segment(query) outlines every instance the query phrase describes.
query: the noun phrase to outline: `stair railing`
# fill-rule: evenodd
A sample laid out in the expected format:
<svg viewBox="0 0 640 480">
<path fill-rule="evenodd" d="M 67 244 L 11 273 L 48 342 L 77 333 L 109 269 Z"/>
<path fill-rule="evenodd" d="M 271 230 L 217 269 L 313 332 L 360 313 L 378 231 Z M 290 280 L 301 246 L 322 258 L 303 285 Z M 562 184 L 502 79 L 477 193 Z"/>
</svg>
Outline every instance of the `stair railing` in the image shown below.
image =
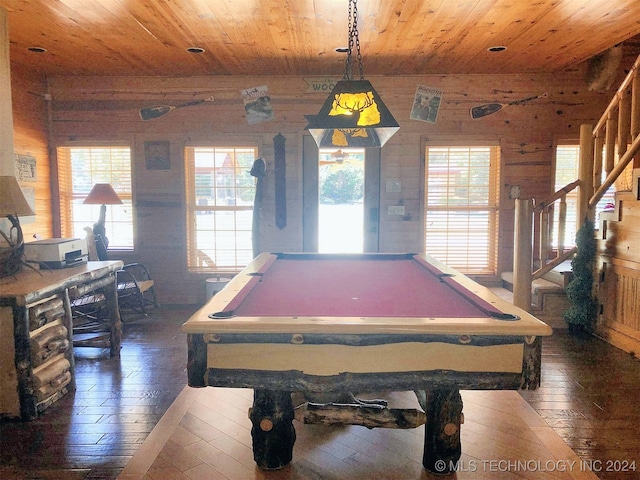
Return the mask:
<svg viewBox="0 0 640 480">
<path fill-rule="evenodd" d="M 586 218 L 587 213 L 593 213 L 595 207 L 607 191 L 621 175 L 630 163 L 634 161 L 633 168 L 640 168 L 640 55 L 619 88 L 602 116 L 591 133 L 590 139 L 585 139 L 586 144 L 584 148 L 586 155 L 592 152 L 591 159 L 584 159 L 593 165 L 592 174 L 593 192 L 585 192 L 578 210 L 583 214 L 580 218 Z"/>
<path fill-rule="evenodd" d="M 577 188 L 578 196 L 576 219 L 576 229 L 580 228 L 586 219 L 594 219 L 596 206 L 607 191 L 622 174 L 633 160 L 633 168 L 640 168 L 640 55 L 615 94 L 595 128 L 590 125 L 582 125 L 580 129 L 580 158 L 579 179 L 556 192 L 548 199 L 534 207 L 534 199 L 516 199 L 513 290 L 515 305 L 528 311 L 531 309 L 531 289 L 533 280 L 540 277 L 574 255 L 578 249 L 574 248 L 565 252 L 563 243 L 566 220 L 566 194 Z M 556 257 L 547 261 L 551 248 L 553 230 L 557 231 L 558 244 Z M 559 213 L 558 226 L 553 226 L 551 204 L 558 203 Z M 533 216 L 538 215 L 539 229 L 539 238 L 534 239 Z M 533 244 L 538 243 L 539 249 L 534 257 Z M 540 267 L 534 272 L 533 267 L 537 262 Z"/>
<path fill-rule="evenodd" d="M 566 196 L 580 186 L 581 181 L 577 180 L 560 189 L 545 200 L 535 205 L 533 199 L 516 199 L 516 220 L 515 225 L 516 239 L 514 252 L 514 280 L 513 289 L 515 305 L 529 310 L 531 303 L 531 287 L 534 280 L 541 277 L 563 262 L 571 258 L 576 251 L 576 247 L 566 250 L 564 242 L 567 220 L 567 207 Z M 558 221 L 554 223 L 553 214 L 554 208 L 558 208 Z M 534 223 L 539 226 L 537 233 L 537 242 L 533 239 L 535 234 Z M 555 252 L 553 259 L 553 238 L 557 239 Z M 537 243 L 537 251 L 532 247 Z"/>
</svg>

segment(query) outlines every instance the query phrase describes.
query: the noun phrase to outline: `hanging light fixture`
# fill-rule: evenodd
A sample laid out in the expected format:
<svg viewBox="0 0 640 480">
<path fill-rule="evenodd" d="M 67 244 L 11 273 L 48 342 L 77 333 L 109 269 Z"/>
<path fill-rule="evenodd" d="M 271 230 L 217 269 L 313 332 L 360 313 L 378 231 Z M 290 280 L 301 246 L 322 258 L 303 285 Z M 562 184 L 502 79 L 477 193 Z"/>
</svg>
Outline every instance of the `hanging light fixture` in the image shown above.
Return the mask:
<svg viewBox="0 0 640 480">
<path fill-rule="evenodd" d="M 399 130 L 399 125 L 369 81 L 364 79 L 357 24 L 358 19 L 357 0 L 349 0 L 348 21 L 348 48 L 343 79 L 338 82 L 316 116 L 310 115 L 305 116 L 309 122 L 306 128 L 312 135 L 319 148 L 334 147 L 381 147 Z M 352 56 L 354 48 L 360 76 L 359 80 L 352 79 L 354 66 Z"/>
</svg>

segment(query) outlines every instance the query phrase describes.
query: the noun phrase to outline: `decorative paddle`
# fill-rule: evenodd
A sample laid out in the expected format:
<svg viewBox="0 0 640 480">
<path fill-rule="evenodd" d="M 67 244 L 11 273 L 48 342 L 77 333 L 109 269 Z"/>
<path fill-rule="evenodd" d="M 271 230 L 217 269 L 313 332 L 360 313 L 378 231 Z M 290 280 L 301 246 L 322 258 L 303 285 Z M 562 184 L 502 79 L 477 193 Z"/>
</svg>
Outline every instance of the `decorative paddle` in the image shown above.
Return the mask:
<svg viewBox="0 0 640 480">
<path fill-rule="evenodd" d="M 206 102 L 210 102 L 214 101 L 214 97 L 212 96 L 207 98 L 193 101 L 173 106 L 167 105 L 161 105 L 148 107 L 140 109 L 139 113 L 142 120 L 146 121 L 161 117 L 167 114 L 176 109 L 201 104 Z"/>
<path fill-rule="evenodd" d="M 521 105 L 540 98 L 545 98 L 549 95 L 545 92 L 545 93 L 520 100 L 510 102 L 506 103 L 489 103 L 473 107 L 470 110 L 470 114 L 472 119 L 477 119 L 485 117 L 496 113 L 501 110 L 505 107 L 511 105 Z"/>
</svg>

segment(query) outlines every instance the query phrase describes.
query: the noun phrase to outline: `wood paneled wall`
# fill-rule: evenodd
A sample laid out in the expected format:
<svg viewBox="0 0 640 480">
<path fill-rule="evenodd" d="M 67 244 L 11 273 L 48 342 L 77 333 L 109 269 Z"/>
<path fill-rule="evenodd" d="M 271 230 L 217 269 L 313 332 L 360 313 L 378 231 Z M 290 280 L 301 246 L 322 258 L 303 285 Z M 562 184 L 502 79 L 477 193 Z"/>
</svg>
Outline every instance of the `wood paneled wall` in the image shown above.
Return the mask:
<svg viewBox="0 0 640 480">
<path fill-rule="evenodd" d="M 599 243 L 600 251 L 599 265 L 600 273 L 598 285 L 598 298 L 601 308 L 598 324 L 598 333 L 612 343 L 625 351 L 640 355 L 640 202 L 638 198 L 638 183 L 637 178 L 640 173 L 636 170 L 633 191 L 616 194 L 617 209 L 611 214 L 606 214 L 609 218 L 601 223 L 600 229 L 601 239 Z"/>
<path fill-rule="evenodd" d="M 27 198 L 33 191 L 35 198 L 35 217 L 26 217 L 20 219 L 25 241 L 33 240 L 34 234 L 44 239 L 53 237 L 52 222 L 51 183 L 51 170 L 48 146 L 48 105 L 43 95 L 46 88 L 45 79 L 38 77 L 34 77 L 14 67 L 11 72 L 13 115 L 14 136 L 13 134 L 14 150 L 16 154 L 27 155 L 36 159 L 36 181 L 21 181 L 20 185 L 28 193 Z"/>
<path fill-rule="evenodd" d="M 274 175 L 266 176 L 262 232 L 264 249 L 275 251 L 298 251 L 302 249 L 302 140 L 306 123 L 303 115 L 316 114 L 328 93 L 307 93 L 307 85 L 302 77 L 212 77 L 181 78 L 135 77 L 58 77 L 48 79 L 48 91 L 36 90 L 40 94 L 51 93 L 51 145 L 85 145 L 93 142 L 126 141 L 133 146 L 136 241 L 135 253 L 125 259 L 145 262 L 154 275 L 162 303 L 196 303 L 204 300 L 204 277 L 186 273 L 186 258 L 182 151 L 185 144 L 200 143 L 228 144 L 249 142 L 258 145 L 269 170 L 273 169 L 273 137 L 280 132 L 286 137 L 288 227 L 282 230 L 276 229 L 274 217 Z M 556 138 L 578 137 L 580 123 L 591 123 L 598 118 L 610 100 L 611 94 L 588 91 L 582 67 L 569 72 L 539 75 L 481 75 L 368 77 L 400 124 L 400 130 L 382 150 L 380 251 L 422 251 L 422 182 L 420 176 L 425 141 L 453 139 L 485 139 L 499 141 L 502 147 L 501 209 L 498 272 L 511 269 L 513 250 L 513 201 L 508 198 L 510 185 L 520 185 L 522 197 L 545 198 L 551 191 L 552 153 Z M 240 89 L 268 85 L 275 116 L 274 120 L 254 125 L 247 125 Z M 409 120 L 415 90 L 419 84 L 445 91 L 436 124 Z M 169 140 L 171 144 L 171 170 L 149 171 L 144 169 L 143 144 L 153 140 Z M 506 102 L 545 92 L 549 96 L 522 106 L 507 106 L 499 113 L 473 121 L 468 111 L 472 106 L 492 101 Z M 215 102 L 176 110 L 157 120 L 143 122 L 138 115 L 139 108 L 159 104 L 174 105 L 214 95 Z M 401 193 L 386 193 L 384 186 L 387 178 L 399 179 L 403 184 Z M 388 205 L 405 204 L 406 217 L 390 217 L 385 214 Z M 45 98 L 34 95 L 42 104 L 39 109 L 45 111 Z"/>
</svg>

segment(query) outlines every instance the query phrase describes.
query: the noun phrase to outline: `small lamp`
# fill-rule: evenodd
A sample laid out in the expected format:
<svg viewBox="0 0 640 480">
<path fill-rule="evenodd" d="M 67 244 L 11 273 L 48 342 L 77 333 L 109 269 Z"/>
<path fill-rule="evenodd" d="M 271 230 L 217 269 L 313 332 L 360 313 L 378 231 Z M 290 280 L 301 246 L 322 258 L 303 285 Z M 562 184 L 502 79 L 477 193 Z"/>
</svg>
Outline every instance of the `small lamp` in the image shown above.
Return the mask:
<svg viewBox="0 0 640 480">
<path fill-rule="evenodd" d="M 101 205 L 98 222 L 93 225 L 93 232 L 96 238 L 96 244 L 98 256 L 100 260 L 107 260 L 107 256 L 108 240 L 106 236 L 105 226 L 106 216 L 106 205 L 122 204 L 122 201 L 109 183 L 96 183 L 93 187 L 89 194 L 82 203 L 87 204 Z"/>
<path fill-rule="evenodd" d="M 349 25 L 347 58 L 345 62 L 345 72 L 342 80 L 338 81 L 317 115 L 305 115 L 309 123 L 306 128 L 312 135 L 319 148 L 342 147 L 381 147 L 399 130 L 399 125 L 369 81 L 364 79 L 357 25 L 358 16 L 357 0 L 349 0 Z M 360 76 L 359 80 L 353 80 L 352 50 L 355 46 Z"/>
<path fill-rule="evenodd" d="M 0 176 L 0 217 L 7 217 L 12 226 L 7 233 L 0 230 L 0 234 L 9 246 L 0 248 L 0 277 L 10 276 L 16 273 L 20 270 L 23 263 L 23 256 L 24 246 L 23 235 L 19 221 L 18 215 L 33 215 L 35 214 L 26 200 L 17 180 L 14 176 Z M 15 229 L 15 239 L 13 234 Z"/>
</svg>

